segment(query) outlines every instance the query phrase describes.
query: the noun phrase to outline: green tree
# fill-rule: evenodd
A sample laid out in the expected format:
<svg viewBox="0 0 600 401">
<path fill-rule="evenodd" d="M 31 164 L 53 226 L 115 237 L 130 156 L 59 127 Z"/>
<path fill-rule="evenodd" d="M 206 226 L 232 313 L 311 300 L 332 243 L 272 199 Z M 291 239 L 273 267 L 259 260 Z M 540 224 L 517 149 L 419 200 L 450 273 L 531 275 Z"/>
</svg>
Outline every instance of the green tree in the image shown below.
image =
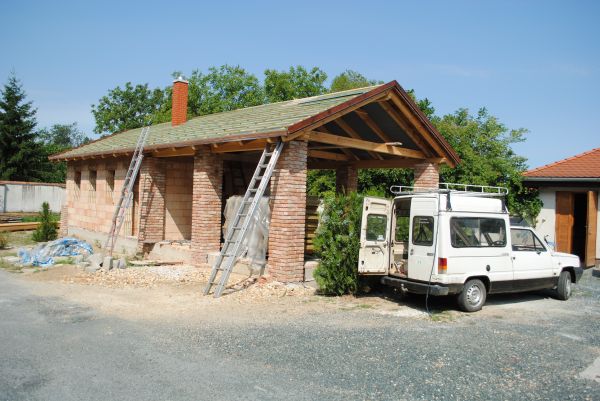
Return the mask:
<svg viewBox="0 0 600 401">
<path fill-rule="evenodd" d="M 88 143 L 91 139 L 88 137 L 78 128 L 77 123 L 69 124 L 55 124 L 48 128 L 44 128 L 39 131 L 38 137 L 41 142 L 41 151 L 44 156 L 43 161 L 44 168 L 43 169 L 42 180 L 46 182 L 65 182 L 66 176 L 66 162 L 50 162 L 47 158 L 48 156 Z"/>
<path fill-rule="evenodd" d="M 316 66 L 309 71 L 302 66 L 292 67 L 287 71 L 280 71 L 269 69 L 265 70 L 264 88 L 267 102 L 271 103 L 288 100 L 319 95 L 325 93 L 327 88 L 323 85 L 327 78 L 327 74 Z"/>
<path fill-rule="evenodd" d="M 264 92 L 257 77 L 239 66 L 222 65 L 221 67 L 210 67 L 207 75 L 195 69 L 189 78 L 188 112 L 190 116 L 197 116 L 264 104 Z"/>
<path fill-rule="evenodd" d="M 57 235 L 56 223 L 53 218 L 50 210 L 48 202 L 42 202 L 42 209 L 39 213 L 40 221 L 39 225 L 32 235 L 32 239 L 37 242 L 43 242 L 52 240 L 56 239 Z"/>
<path fill-rule="evenodd" d="M 347 70 L 342 73 L 336 76 L 332 81 L 330 88 L 330 92 L 335 92 L 370 86 L 376 85 L 385 83 L 383 81 L 373 80 L 368 79 L 364 76 L 358 72 L 351 70 Z"/>
<path fill-rule="evenodd" d="M 503 186 L 509 188 L 508 205 L 511 213 L 518 214 L 531 221 L 540 211 L 541 203 L 537 198 L 537 193 L 522 186 L 522 173 L 527 170 L 526 158 L 516 154 L 512 148 L 513 144 L 521 142 L 525 140 L 526 129 L 509 129 L 495 117 L 490 115 L 485 108 L 481 108 L 476 115 L 471 115 L 468 110 L 463 108 L 442 117 L 434 117 L 433 122 L 437 128 L 459 155 L 462 161 L 456 168 L 443 167 L 441 171 L 441 180 L 446 182 L 498 186 Z"/>
<path fill-rule="evenodd" d="M 36 124 L 35 116 L 36 112 L 31 103 L 26 101 L 26 95 L 14 73 L 12 73 L 0 94 L 0 180 L 39 181 L 43 174 L 40 144 L 36 140 L 35 128 Z"/>
<path fill-rule="evenodd" d="M 92 105 L 92 113 L 94 116 L 96 124 L 94 131 L 100 134 L 118 132 L 143 126 L 150 123 L 156 123 L 155 119 L 166 100 L 165 91 L 159 88 L 150 89 L 148 84 L 140 84 L 133 86 L 131 82 L 127 82 L 123 88 L 119 87 L 109 90 L 108 94 L 104 96 L 99 100 L 97 105 Z"/>
</svg>

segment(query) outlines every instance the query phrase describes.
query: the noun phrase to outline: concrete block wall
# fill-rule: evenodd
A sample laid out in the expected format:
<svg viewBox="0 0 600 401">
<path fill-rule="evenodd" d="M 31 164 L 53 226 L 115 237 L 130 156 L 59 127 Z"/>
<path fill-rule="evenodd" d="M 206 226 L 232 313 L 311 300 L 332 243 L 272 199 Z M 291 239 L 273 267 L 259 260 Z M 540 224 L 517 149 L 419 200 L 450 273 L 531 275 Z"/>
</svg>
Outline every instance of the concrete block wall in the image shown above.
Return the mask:
<svg viewBox="0 0 600 401">
<path fill-rule="evenodd" d="M 78 162 L 69 162 L 67 171 L 66 192 L 66 202 L 68 225 L 98 232 L 108 232 L 110 228 L 114 211 L 115 203 L 120 195 L 126 172 L 130 161 L 121 157 L 108 160 L 101 159 Z M 108 171 L 115 171 L 114 186 L 112 190 L 106 182 Z M 95 189 L 90 181 L 90 171 L 96 171 L 96 183 Z M 127 231 L 127 227 L 124 227 L 120 235 L 132 235 L 132 231 Z M 79 185 L 74 181 L 77 174 L 81 177 Z"/>
<path fill-rule="evenodd" d="M 307 143 L 302 141 L 291 141 L 285 145 L 271 180 L 271 217 L 269 239 L 269 258 L 268 262 L 269 272 L 275 280 L 286 282 L 298 282 L 304 280 L 304 255 L 305 233 L 306 198 L 307 156 Z"/>
<path fill-rule="evenodd" d="M 140 198 L 140 216 L 138 240 L 138 253 L 147 254 L 151 249 L 153 244 L 164 239 L 165 206 L 166 188 L 166 177 L 165 160 L 152 157 L 145 157 L 139 172 Z"/>
<path fill-rule="evenodd" d="M 166 188 L 165 211 L 165 222 L 164 237 L 168 240 L 191 240 L 192 214 L 193 179 L 194 165 L 193 158 L 173 158 L 166 160 Z"/>
<path fill-rule="evenodd" d="M 48 183 L 40 183 L 12 181 L 0 181 L 0 212 L 39 212 L 43 202 L 48 202 L 51 211 L 56 212 L 60 212 L 65 202 L 65 188 L 64 184 Z"/>
</svg>

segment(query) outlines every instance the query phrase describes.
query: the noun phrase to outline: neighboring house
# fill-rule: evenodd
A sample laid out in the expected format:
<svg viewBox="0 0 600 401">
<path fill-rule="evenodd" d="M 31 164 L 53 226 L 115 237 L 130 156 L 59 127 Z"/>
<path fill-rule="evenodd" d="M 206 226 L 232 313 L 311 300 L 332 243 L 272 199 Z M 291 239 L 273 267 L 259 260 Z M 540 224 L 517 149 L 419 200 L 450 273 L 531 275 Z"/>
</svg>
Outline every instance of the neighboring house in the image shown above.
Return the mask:
<svg viewBox="0 0 600 401">
<path fill-rule="evenodd" d="M 307 224 L 306 178 L 308 169 L 332 169 L 336 171 L 337 190 L 353 191 L 357 189 L 358 168 L 414 168 L 416 186 L 437 187 L 440 163 L 455 166 L 460 158 L 396 81 L 382 85 L 263 105 L 187 119 L 188 82 L 178 78 L 173 85 L 172 122 L 152 126 L 134 195 L 133 207 L 121 233 L 123 237 L 117 249 L 133 244 L 139 253 L 146 254 L 170 240 L 182 256 L 186 248 L 194 264 L 206 263 L 208 255 L 220 249 L 222 233 L 222 207 L 230 196 L 243 194 L 265 145 L 281 139 L 286 143 L 271 180 L 269 191 L 271 211 L 268 248 L 268 269 L 273 278 L 282 281 L 302 281 L 304 276 L 305 241 L 311 234 Z M 134 129 L 106 137 L 78 148 L 55 155 L 50 159 L 67 162 L 67 201 L 62 212 L 61 230 L 101 241 L 109 230 L 114 208 L 141 129 Z"/>
<path fill-rule="evenodd" d="M 7 181 L 0 181 L 0 213 L 17 212 L 39 212 L 43 202 L 48 202 L 52 212 L 60 212 L 65 198 L 65 184 L 33 182 Z"/>
<path fill-rule="evenodd" d="M 527 171 L 524 175 L 524 182 L 526 186 L 539 188 L 539 196 L 543 203 L 541 212 L 537 219 L 536 230 L 554 242 L 556 250 L 576 254 L 587 267 L 597 265 L 600 261 L 600 237 L 597 232 L 600 225 L 600 215 L 598 211 L 598 192 L 600 188 L 600 147 L 587 152 L 534 169 Z"/>
</svg>

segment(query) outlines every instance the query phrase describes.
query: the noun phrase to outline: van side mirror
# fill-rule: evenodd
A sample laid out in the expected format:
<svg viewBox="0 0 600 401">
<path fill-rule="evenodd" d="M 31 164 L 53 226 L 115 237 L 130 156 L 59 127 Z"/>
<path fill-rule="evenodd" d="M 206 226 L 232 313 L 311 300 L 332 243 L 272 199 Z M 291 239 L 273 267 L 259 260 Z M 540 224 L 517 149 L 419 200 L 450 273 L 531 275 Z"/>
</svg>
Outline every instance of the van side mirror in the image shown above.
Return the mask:
<svg viewBox="0 0 600 401">
<path fill-rule="evenodd" d="M 551 235 L 547 234 L 544 236 L 544 240 L 549 247 L 553 250 L 555 249 L 555 245 L 554 242 L 550 241 L 550 236 Z"/>
</svg>

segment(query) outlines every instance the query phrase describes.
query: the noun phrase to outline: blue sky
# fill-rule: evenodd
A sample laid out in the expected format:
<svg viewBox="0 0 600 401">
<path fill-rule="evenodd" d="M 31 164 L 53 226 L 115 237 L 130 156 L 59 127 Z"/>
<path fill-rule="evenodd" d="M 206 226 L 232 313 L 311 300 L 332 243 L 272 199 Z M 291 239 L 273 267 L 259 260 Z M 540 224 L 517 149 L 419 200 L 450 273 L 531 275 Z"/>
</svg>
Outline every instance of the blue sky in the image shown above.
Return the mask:
<svg viewBox="0 0 600 401">
<path fill-rule="evenodd" d="M 515 150 L 528 158 L 531 168 L 600 146 L 600 2 L 590 1 L 339 1 L 166 2 L 146 1 L 18 1 L 4 0 L 0 9 L 0 81 L 4 82 L 13 68 L 38 110 L 39 126 L 76 122 L 90 135 L 95 125 L 89 107 L 111 88 L 129 81 L 163 87 L 170 84 L 172 71 L 205 70 L 212 65 L 239 64 L 261 78 L 265 68 L 286 69 L 291 65 L 318 66 L 332 77 L 346 69 L 356 70 L 371 78 L 387 81 L 395 79 L 406 89 L 414 88 L 419 97 L 429 97 L 439 114 L 450 113 L 463 106 L 475 111 L 484 106 L 510 128 L 528 128 L 527 142 L 515 146 Z"/>
</svg>

